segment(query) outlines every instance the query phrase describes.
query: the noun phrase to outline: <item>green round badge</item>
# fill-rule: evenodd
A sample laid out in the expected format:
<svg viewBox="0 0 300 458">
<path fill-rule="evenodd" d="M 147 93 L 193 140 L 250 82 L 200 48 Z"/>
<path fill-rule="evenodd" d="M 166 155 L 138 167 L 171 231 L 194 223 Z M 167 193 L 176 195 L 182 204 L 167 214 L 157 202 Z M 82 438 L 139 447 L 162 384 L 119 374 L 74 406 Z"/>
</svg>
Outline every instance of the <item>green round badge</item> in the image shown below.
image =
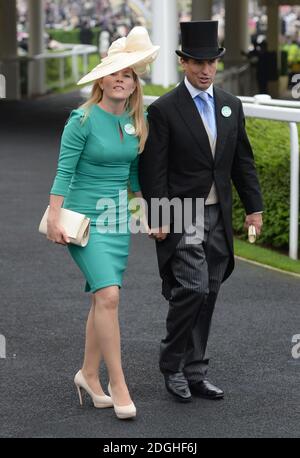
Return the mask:
<svg viewBox="0 0 300 458">
<path fill-rule="evenodd" d="M 124 127 L 125 132 L 129 135 L 134 135 L 136 132 L 135 127 L 131 124 L 126 124 Z"/>
<path fill-rule="evenodd" d="M 224 106 L 222 109 L 222 115 L 227 118 L 231 116 L 232 112 L 231 108 L 228 106 Z"/>
</svg>

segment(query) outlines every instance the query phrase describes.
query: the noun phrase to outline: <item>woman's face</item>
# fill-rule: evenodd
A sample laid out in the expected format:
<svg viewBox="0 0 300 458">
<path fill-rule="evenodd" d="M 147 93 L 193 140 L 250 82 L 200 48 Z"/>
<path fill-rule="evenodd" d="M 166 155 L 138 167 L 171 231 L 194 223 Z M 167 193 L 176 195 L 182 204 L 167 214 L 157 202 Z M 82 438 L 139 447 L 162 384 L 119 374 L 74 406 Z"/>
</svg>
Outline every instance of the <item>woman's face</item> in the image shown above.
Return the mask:
<svg viewBox="0 0 300 458">
<path fill-rule="evenodd" d="M 100 85 L 103 90 L 105 97 L 109 98 L 116 101 L 125 101 L 134 91 L 136 87 L 136 83 L 134 79 L 134 75 L 132 69 L 127 68 L 106 76 L 100 80 Z"/>
</svg>

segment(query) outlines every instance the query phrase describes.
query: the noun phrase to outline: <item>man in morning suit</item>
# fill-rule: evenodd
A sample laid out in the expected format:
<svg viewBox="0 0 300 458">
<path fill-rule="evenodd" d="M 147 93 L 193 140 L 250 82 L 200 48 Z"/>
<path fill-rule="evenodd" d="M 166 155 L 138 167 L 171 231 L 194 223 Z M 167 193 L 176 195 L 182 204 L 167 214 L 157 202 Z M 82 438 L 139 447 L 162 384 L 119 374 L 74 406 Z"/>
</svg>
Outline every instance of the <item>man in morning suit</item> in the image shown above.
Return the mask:
<svg viewBox="0 0 300 458">
<path fill-rule="evenodd" d="M 246 132 L 242 104 L 239 99 L 214 85 L 218 59 L 225 54 L 225 49 L 218 46 L 218 21 L 181 22 L 182 50 L 177 50 L 185 75 L 184 80 L 173 90 L 155 101 L 148 109 L 149 135 L 144 152 L 141 156 L 139 175 L 143 195 L 150 209 L 152 199 L 193 199 L 202 198 L 204 203 L 203 237 L 196 243 L 187 243 L 187 232 L 176 233 L 172 219 L 169 228 L 152 226 L 149 218 L 149 224 L 156 242 L 159 269 L 162 280 L 162 293 L 169 302 L 169 309 L 166 322 L 166 337 L 161 341 L 159 366 L 164 377 L 167 390 L 177 399 L 184 402 L 190 401 L 193 395 L 213 399 L 222 399 L 225 392 L 207 380 L 208 360 L 205 355 L 212 316 L 220 286 L 232 273 L 234 266 L 232 221 L 232 182 L 237 190 L 245 210 L 245 230 L 251 225 L 255 225 L 257 236 L 261 232 L 263 203 L 252 150 Z"/>
</svg>

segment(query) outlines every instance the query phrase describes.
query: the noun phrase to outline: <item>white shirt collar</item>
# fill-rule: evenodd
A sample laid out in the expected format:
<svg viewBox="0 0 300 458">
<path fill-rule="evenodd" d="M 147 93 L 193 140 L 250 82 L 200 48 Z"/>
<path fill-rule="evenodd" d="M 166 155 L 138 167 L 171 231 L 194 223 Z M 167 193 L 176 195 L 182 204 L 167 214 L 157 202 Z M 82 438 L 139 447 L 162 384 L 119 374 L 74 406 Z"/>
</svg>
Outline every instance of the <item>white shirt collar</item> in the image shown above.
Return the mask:
<svg viewBox="0 0 300 458">
<path fill-rule="evenodd" d="M 211 84 L 209 88 L 205 91 L 202 91 L 197 88 L 194 87 L 189 81 L 186 75 L 184 81 L 184 82 L 188 91 L 193 99 L 201 93 L 203 92 L 207 92 L 211 97 L 215 97 L 214 96 L 213 84 Z"/>
</svg>

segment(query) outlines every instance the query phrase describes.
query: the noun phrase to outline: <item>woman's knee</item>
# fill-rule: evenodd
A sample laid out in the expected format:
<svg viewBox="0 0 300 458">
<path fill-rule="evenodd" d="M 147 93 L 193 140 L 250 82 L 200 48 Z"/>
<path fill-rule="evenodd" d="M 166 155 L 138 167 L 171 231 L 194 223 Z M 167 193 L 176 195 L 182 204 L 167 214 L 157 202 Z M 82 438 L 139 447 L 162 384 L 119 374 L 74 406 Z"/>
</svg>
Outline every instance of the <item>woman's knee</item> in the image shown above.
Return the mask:
<svg viewBox="0 0 300 458">
<path fill-rule="evenodd" d="M 105 310 L 114 311 L 117 309 L 119 301 L 119 292 L 117 287 L 107 287 L 109 288 L 104 288 L 95 292 L 94 295 L 94 300 L 95 310 Z"/>
</svg>

